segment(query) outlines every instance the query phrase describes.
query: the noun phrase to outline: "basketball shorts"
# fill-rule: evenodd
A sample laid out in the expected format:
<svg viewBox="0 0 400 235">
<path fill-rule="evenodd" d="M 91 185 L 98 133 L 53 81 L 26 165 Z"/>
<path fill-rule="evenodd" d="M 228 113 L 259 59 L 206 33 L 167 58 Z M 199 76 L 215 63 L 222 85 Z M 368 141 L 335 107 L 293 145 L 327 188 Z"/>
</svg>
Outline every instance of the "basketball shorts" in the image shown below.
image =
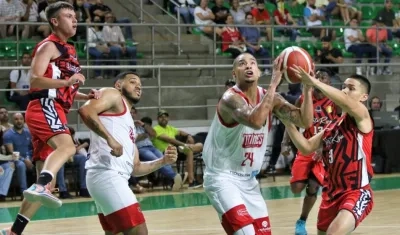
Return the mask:
<svg viewBox="0 0 400 235">
<path fill-rule="evenodd" d="M 229 235 L 248 225 L 252 224 L 256 232 L 256 235 L 271 235 L 271 228 L 266 203 L 261 194 L 258 182 L 255 178 L 243 181 L 224 176 L 206 175 L 204 178 L 204 188 L 207 195 L 218 214 L 225 232 Z"/>
<path fill-rule="evenodd" d="M 33 156 L 37 158 L 45 148 L 49 139 L 56 135 L 65 133 L 70 134 L 69 130 L 67 126 L 67 119 L 66 114 L 60 104 L 51 99 L 45 98 L 40 99 L 32 100 L 29 104 L 27 108 L 25 116 L 26 122 L 32 137 L 33 151 Z"/>
<path fill-rule="evenodd" d="M 104 231 L 110 231 L 116 234 L 128 229 L 130 229 L 146 222 L 136 197 L 133 193 L 128 184 L 129 176 L 121 175 L 118 171 L 107 170 L 91 169 L 87 171 L 86 181 L 88 190 L 95 202 L 97 209 L 100 223 Z"/>
<path fill-rule="evenodd" d="M 373 194 L 371 189 L 369 185 L 368 185 L 360 189 L 346 192 L 335 200 L 322 200 L 319 211 L 318 216 L 317 229 L 323 232 L 326 232 L 329 226 L 341 210 L 347 210 L 352 213 L 355 219 L 355 228 L 362 222 L 371 211 L 373 207 Z"/>
<path fill-rule="evenodd" d="M 291 172 L 292 176 L 291 175 L 290 183 L 292 183 L 304 181 L 308 180 L 311 176 L 314 176 L 317 181 L 321 186 L 323 184 L 325 172 L 322 161 L 316 161 L 314 160 L 312 155 L 310 156 L 305 156 L 299 153 L 298 153 L 294 161 Z"/>
</svg>

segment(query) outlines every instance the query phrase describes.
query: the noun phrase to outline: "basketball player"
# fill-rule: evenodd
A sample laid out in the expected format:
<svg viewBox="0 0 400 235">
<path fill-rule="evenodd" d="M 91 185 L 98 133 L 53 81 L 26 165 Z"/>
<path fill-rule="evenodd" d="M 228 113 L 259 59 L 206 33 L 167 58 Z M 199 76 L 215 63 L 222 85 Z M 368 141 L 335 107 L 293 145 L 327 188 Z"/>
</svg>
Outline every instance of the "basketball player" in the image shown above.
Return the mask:
<svg viewBox="0 0 400 235">
<path fill-rule="evenodd" d="M 275 91 L 282 78 L 282 64 L 283 58 L 279 57 L 275 60 L 274 65 L 272 79 L 268 89 L 266 90 L 258 86 L 258 81 L 261 74 L 255 58 L 251 54 L 245 53 L 238 56 L 234 61 L 232 74 L 236 81 L 236 85 L 225 92 L 217 107 L 217 111 L 206 139 L 203 151 L 203 156 L 206 166 L 204 177 L 204 189 L 218 214 L 225 232 L 230 235 L 247 235 L 272 234 L 266 205 L 261 193 L 255 176 L 260 172 L 266 150 L 268 132 L 271 127 L 271 116 L 273 112 L 278 118 L 291 121 L 300 127 L 304 127 L 301 118 L 301 110 L 307 110 L 313 107 L 304 107 L 300 109 L 288 103 Z M 310 100 L 304 104 L 313 104 Z"/>
<path fill-rule="evenodd" d="M 20 211 L 11 229 L 2 230 L 2 234 L 20 235 L 29 221 L 41 205 L 54 208 L 62 206 L 62 202 L 52 194 L 50 184 L 61 167 L 76 151 L 76 150 L 67 126 L 66 114 L 69 110 L 74 100 L 85 100 L 98 97 L 98 92 L 92 91 L 89 95 L 78 93 L 79 83 L 85 82 L 85 77 L 79 73 L 81 69 L 73 46 L 67 43 L 68 39 L 76 34 L 77 22 L 73 6 L 65 2 L 57 2 L 47 6 L 46 15 L 53 32 L 49 37 L 38 43 L 33 52 L 33 60 L 31 66 L 31 99 L 26 112 L 26 123 L 32 136 L 34 158 L 47 158 L 44 164 L 37 165 L 38 173 L 38 181 L 23 193 L 25 198 L 21 206 Z M 49 149 L 48 144 L 54 151 L 47 157 Z"/>
<path fill-rule="evenodd" d="M 337 120 L 329 124 L 320 132 L 309 139 L 300 134 L 294 126 L 285 120 L 283 121 L 292 141 L 302 154 L 311 154 L 322 147 L 322 158 L 326 172 L 322 197 L 318 218 L 317 226 L 319 235 L 328 234 L 350 234 L 373 209 L 373 198 L 370 183 L 373 173 L 371 158 L 373 134 L 373 123 L 366 107 L 363 102 L 367 100 L 371 87 L 370 83 L 365 77 L 358 75 L 353 75 L 346 79 L 342 91 L 328 85 L 309 75 L 298 66 L 294 70 L 303 83 L 318 89 L 342 109 L 342 114 Z"/>
<path fill-rule="evenodd" d="M 165 152 L 163 158 L 148 162 L 140 162 L 135 141 L 136 134 L 135 125 L 130 113 L 133 104 L 137 103 L 141 96 L 141 82 L 139 77 L 132 72 L 120 73 L 116 78 L 115 88 L 104 88 L 100 90 L 100 98 L 91 100 L 79 109 L 80 116 L 90 130 L 91 141 L 88 158 L 86 164 L 87 174 L 86 178 L 88 191 L 96 203 L 100 222 L 106 235 L 118 234 L 125 235 L 147 235 L 147 227 L 137 199 L 127 183 L 131 175 L 142 176 L 157 170 L 166 165 L 174 163 L 177 159 L 177 149 L 170 145 Z"/>
<path fill-rule="evenodd" d="M 293 164 L 291 171 L 292 175 L 290 182 L 292 192 L 296 194 L 301 193 L 306 187 L 306 196 L 304 197 L 301 215 L 299 220 L 296 222 L 295 235 L 307 235 L 306 226 L 305 226 L 307 218 L 317 198 L 319 187 L 323 183 L 324 171 L 321 161 L 315 161 L 312 156 L 305 156 L 300 152 L 298 152 Z M 303 131 L 304 137 L 308 139 L 320 132 L 325 126 L 333 121 L 337 116 L 337 109 L 335 104 L 320 91 L 304 84 L 303 91 L 303 95 L 297 100 L 295 105 L 299 107 L 307 95 L 312 95 L 312 111 L 302 113 L 303 122 L 311 125 Z M 315 77 L 323 83 L 330 85 L 330 75 L 324 70 L 318 70 Z M 289 137 L 285 131 L 285 136 L 282 145 L 290 148 L 289 141 Z"/>
</svg>

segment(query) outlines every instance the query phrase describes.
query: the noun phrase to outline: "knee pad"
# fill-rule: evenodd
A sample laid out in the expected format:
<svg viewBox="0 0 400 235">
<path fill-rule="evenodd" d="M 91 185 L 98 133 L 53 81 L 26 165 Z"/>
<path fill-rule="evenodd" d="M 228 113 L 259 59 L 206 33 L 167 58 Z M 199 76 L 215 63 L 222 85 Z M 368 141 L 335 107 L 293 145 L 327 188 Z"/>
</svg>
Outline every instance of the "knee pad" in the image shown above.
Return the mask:
<svg viewBox="0 0 400 235">
<path fill-rule="evenodd" d="M 252 235 L 256 234 L 255 231 L 253 224 L 248 224 L 250 225 L 247 225 L 243 227 L 235 232 L 234 233 L 233 235 Z"/>
</svg>

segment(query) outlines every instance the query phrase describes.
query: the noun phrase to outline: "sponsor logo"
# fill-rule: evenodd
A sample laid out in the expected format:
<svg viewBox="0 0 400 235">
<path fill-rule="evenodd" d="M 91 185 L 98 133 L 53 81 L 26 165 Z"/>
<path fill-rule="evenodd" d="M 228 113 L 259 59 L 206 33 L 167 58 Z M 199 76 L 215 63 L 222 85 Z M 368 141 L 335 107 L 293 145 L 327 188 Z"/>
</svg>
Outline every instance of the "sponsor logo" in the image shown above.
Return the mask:
<svg viewBox="0 0 400 235">
<path fill-rule="evenodd" d="M 264 139 L 265 134 L 243 134 L 243 140 L 242 147 L 245 148 L 259 148 L 262 146 Z"/>
</svg>

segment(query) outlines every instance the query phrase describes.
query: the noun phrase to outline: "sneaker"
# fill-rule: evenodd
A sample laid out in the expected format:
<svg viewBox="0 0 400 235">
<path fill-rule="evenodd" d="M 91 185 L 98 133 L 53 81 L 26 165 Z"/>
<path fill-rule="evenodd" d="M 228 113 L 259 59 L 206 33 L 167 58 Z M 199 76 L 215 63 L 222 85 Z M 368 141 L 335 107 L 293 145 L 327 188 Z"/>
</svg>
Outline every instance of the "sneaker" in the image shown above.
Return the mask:
<svg viewBox="0 0 400 235">
<path fill-rule="evenodd" d="M 60 191 L 59 194 L 59 198 L 62 199 L 72 199 L 74 198 L 69 192 L 65 191 Z"/>
<path fill-rule="evenodd" d="M 172 187 L 172 191 L 178 191 L 182 188 L 183 184 L 182 186 L 182 181 L 183 181 L 181 176 L 180 174 L 176 174 L 174 178 L 174 182 Z"/>
<path fill-rule="evenodd" d="M 302 220 L 298 219 L 300 220 L 297 220 L 295 230 L 295 235 L 307 235 L 306 226 L 305 228 L 306 222 L 307 221 Z"/>
<path fill-rule="evenodd" d="M 362 75 L 362 68 L 360 67 L 356 67 L 356 74 L 358 75 Z"/>
<path fill-rule="evenodd" d="M 50 190 L 50 183 L 45 186 L 37 184 L 33 184 L 31 187 L 26 190 L 24 190 L 23 195 L 27 201 L 32 202 L 41 202 L 42 205 L 46 207 L 53 208 L 58 208 L 62 206 L 62 201 L 53 195 Z"/>
<path fill-rule="evenodd" d="M 193 182 L 189 184 L 188 188 L 191 189 L 196 189 L 202 187 L 202 184 L 200 184 L 196 181 L 193 181 Z"/>
<path fill-rule="evenodd" d="M 4 229 L 0 230 L 0 235 L 17 235 L 17 234 L 12 232 L 11 229 L 12 228 L 7 228 L 9 229 Z"/>
</svg>

